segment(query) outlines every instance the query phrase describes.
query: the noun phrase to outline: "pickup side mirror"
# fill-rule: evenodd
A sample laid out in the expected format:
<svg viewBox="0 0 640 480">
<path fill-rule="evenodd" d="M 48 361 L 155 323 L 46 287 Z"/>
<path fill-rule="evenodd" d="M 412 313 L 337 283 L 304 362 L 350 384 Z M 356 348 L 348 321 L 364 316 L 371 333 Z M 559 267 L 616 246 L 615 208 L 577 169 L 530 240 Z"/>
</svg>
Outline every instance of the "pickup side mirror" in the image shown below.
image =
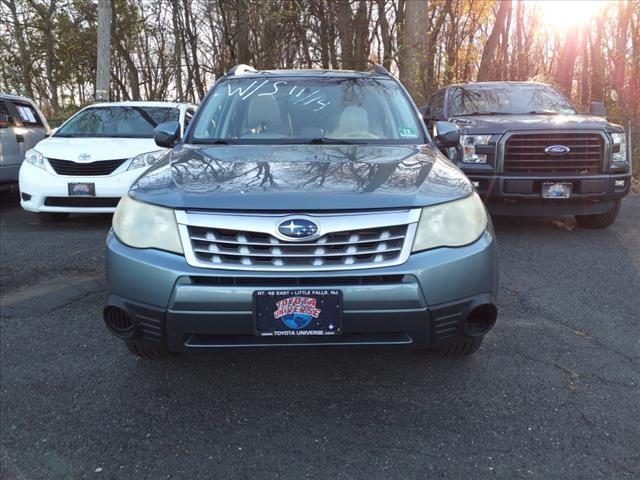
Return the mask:
<svg viewBox="0 0 640 480">
<path fill-rule="evenodd" d="M 590 113 L 593 115 L 602 117 L 606 117 L 607 113 L 606 109 L 603 103 L 601 102 L 591 102 L 590 107 Z"/>
<path fill-rule="evenodd" d="M 450 122 L 440 121 L 436 121 L 435 126 L 436 134 L 434 140 L 439 149 L 444 149 L 458 146 L 460 142 L 460 128 L 455 124 Z"/>
<path fill-rule="evenodd" d="M 0 128 L 8 128 L 9 126 L 9 117 L 5 114 L 0 114 Z"/>
<path fill-rule="evenodd" d="M 157 145 L 164 148 L 171 148 L 176 145 L 177 142 L 180 137 L 180 124 L 176 121 L 169 121 L 160 124 L 154 128 L 154 140 Z"/>
<path fill-rule="evenodd" d="M 419 111 L 421 114 L 423 120 L 426 121 L 430 120 L 430 109 L 429 105 L 425 105 L 420 107 L 419 106 Z"/>
</svg>

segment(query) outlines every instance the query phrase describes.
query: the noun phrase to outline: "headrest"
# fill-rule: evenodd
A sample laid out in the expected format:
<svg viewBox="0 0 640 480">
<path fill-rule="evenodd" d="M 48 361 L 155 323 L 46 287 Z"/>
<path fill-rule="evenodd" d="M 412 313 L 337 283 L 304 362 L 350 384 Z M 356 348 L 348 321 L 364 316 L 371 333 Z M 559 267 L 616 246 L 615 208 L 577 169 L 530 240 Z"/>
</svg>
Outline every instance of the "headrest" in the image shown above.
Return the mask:
<svg viewBox="0 0 640 480">
<path fill-rule="evenodd" d="M 251 99 L 248 109 L 248 125 L 250 128 L 263 127 L 271 128 L 280 126 L 282 122 L 280 108 L 275 98 L 271 95 L 265 96 L 258 96 Z"/>
</svg>

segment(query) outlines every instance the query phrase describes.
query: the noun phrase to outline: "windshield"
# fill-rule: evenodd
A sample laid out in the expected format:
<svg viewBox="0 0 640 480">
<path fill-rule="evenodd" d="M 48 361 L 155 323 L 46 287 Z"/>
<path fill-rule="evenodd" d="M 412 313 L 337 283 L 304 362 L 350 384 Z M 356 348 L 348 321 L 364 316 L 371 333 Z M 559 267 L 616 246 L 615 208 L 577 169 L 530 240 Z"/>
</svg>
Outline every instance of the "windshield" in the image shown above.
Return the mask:
<svg viewBox="0 0 640 480">
<path fill-rule="evenodd" d="M 549 86 L 537 84 L 526 85 L 522 84 L 507 84 L 503 85 L 457 87 L 452 90 L 450 103 L 451 107 L 450 116 L 456 116 L 488 114 L 530 114 L 534 113 L 547 114 L 576 114 L 575 110 L 564 96 Z"/>
<path fill-rule="evenodd" d="M 179 109 L 170 107 L 112 106 L 114 107 L 93 107 L 85 109 L 74 116 L 57 131 L 54 136 L 59 137 L 117 137 L 140 138 L 153 138 L 153 130 L 158 124 L 168 121 L 179 121 Z"/>
<path fill-rule="evenodd" d="M 390 79 L 354 78 L 254 77 L 227 79 L 218 84 L 213 93 L 201 108 L 189 140 L 193 143 L 372 143 L 382 144 L 391 143 L 411 144 L 424 143 L 424 138 L 412 105 L 396 82 Z"/>
</svg>

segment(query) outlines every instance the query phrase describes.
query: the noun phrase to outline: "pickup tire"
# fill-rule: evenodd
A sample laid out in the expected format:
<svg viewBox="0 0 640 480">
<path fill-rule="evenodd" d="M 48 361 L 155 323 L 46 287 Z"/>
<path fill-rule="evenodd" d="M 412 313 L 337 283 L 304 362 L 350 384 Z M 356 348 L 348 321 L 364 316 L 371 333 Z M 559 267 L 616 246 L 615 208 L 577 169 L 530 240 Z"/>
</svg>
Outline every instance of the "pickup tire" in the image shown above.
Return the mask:
<svg viewBox="0 0 640 480">
<path fill-rule="evenodd" d="M 452 343 L 440 347 L 435 350 L 437 354 L 443 357 L 454 358 L 462 357 L 471 355 L 477 351 L 480 347 L 485 336 L 480 336 L 478 337 L 462 338 Z"/>
<path fill-rule="evenodd" d="M 50 212 L 41 212 L 37 214 L 38 220 L 43 223 L 60 223 L 66 221 L 69 215 L 68 213 Z"/>
<path fill-rule="evenodd" d="M 607 212 L 602 214 L 584 215 L 576 215 L 575 218 L 579 226 L 586 228 L 606 228 L 614 223 L 618 215 L 620 207 L 621 200 L 616 200 L 613 208 Z"/>
<path fill-rule="evenodd" d="M 176 355 L 169 351 L 166 347 L 158 345 L 153 345 L 148 343 L 130 339 L 125 341 L 127 348 L 132 355 L 145 359 L 153 359 L 151 360 L 170 358 Z"/>
</svg>

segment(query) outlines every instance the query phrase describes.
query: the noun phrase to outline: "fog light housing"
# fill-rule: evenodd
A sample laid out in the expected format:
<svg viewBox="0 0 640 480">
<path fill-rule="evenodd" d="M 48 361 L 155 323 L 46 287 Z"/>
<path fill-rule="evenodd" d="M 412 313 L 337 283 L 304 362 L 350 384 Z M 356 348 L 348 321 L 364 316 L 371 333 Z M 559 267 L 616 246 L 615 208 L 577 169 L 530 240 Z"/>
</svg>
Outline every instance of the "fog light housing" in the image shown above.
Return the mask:
<svg viewBox="0 0 640 480">
<path fill-rule="evenodd" d="M 617 187 L 624 187 L 626 182 L 625 181 L 624 179 L 620 180 L 615 180 L 614 182 L 614 186 Z"/>
</svg>

